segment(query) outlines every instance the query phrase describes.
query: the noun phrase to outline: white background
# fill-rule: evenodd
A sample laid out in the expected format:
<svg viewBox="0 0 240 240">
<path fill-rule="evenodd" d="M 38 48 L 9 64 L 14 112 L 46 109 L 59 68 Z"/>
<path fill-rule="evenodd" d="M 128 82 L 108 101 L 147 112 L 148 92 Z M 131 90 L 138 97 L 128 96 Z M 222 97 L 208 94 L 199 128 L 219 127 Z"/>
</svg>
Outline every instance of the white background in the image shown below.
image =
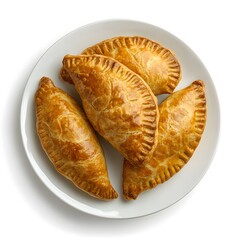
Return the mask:
<svg viewBox="0 0 240 240">
<path fill-rule="evenodd" d="M 147 238 L 172 239 L 217 239 L 221 238 L 239 239 L 240 235 L 239 227 L 240 205 L 239 191 L 240 187 L 240 158 L 239 154 L 240 144 L 240 106 L 240 65 L 240 8 L 236 1 L 155 1 L 151 0 L 143 1 L 109 1 L 105 0 L 97 1 L 59 1 L 31 1 L 23 0 L 19 1 L 0 1 L 0 66 L 1 70 L 0 79 L 0 184 L 0 239 L 66 239 L 70 237 L 81 239 L 143 239 Z M 57 40 L 69 32 L 83 25 L 96 21 L 110 18 L 123 18 L 144 21 L 158 26 L 169 31 L 185 42 L 200 58 L 207 68 L 214 82 L 219 96 L 221 112 L 221 131 L 219 145 L 212 164 L 203 179 L 193 191 L 178 203 L 167 209 L 156 214 L 141 218 L 128 220 L 112 220 L 93 217 L 78 211 L 67 205 L 56 197 L 46 188 L 33 171 L 27 159 L 22 145 L 19 126 L 20 103 L 24 88 L 33 67 L 44 52 Z"/>
</svg>

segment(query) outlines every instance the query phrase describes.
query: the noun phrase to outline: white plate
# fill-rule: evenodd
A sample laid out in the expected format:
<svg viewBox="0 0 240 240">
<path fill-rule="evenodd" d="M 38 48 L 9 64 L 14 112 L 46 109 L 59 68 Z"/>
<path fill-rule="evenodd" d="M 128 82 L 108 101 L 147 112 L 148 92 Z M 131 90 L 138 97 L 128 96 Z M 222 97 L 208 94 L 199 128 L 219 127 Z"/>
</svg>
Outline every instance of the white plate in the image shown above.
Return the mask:
<svg viewBox="0 0 240 240">
<path fill-rule="evenodd" d="M 158 27 L 146 23 L 126 20 L 108 20 L 87 25 L 76 30 L 68 34 L 51 46 L 40 59 L 32 72 L 25 89 L 22 101 L 21 114 L 21 127 L 22 137 L 25 149 L 30 162 L 37 174 L 47 187 L 61 199 L 70 205 L 84 212 L 94 215 L 109 218 L 132 218 L 147 215 L 161 210 L 175 203 L 187 194 L 196 186 L 203 176 L 211 163 L 216 148 L 219 132 L 220 118 L 219 105 L 217 96 L 213 82 L 208 72 L 200 60 L 193 51 L 180 40 L 168 32 Z M 65 90 L 75 97 L 79 99 L 74 88 L 68 84 L 63 83 L 59 78 L 59 72 L 63 56 L 67 54 L 78 54 L 84 49 L 92 45 L 105 39 L 120 35 L 143 36 L 161 43 L 175 52 L 182 66 L 183 77 L 177 89 L 184 88 L 198 78 L 204 80 L 206 87 L 208 115 L 206 128 L 201 141 L 195 153 L 187 165 L 177 174 L 165 183 L 158 186 L 153 190 L 142 193 L 136 201 L 127 201 L 123 200 L 122 195 L 121 183 L 122 179 L 122 156 L 101 138 L 107 161 L 110 178 L 113 185 L 119 194 L 119 199 L 107 202 L 95 199 L 91 197 L 79 190 L 69 181 L 56 172 L 41 147 L 36 132 L 35 123 L 34 100 L 34 95 L 37 89 L 39 83 L 39 79 L 43 76 L 51 77 L 57 86 Z M 159 97 L 160 102 L 167 95 Z"/>
</svg>

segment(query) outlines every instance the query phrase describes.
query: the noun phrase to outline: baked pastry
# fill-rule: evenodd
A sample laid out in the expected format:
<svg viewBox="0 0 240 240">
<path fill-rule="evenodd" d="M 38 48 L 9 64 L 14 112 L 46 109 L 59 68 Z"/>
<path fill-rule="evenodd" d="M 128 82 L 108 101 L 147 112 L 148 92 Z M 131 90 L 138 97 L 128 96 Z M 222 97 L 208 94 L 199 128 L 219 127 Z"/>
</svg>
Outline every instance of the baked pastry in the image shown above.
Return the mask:
<svg viewBox="0 0 240 240">
<path fill-rule="evenodd" d="M 140 166 L 134 166 L 125 160 L 123 170 L 123 194 L 126 199 L 136 199 L 141 192 L 153 188 L 159 184 L 164 182 L 170 178 L 182 168 L 189 160 L 193 154 L 199 143 L 205 126 L 206 118 L 206 101 L 204 83 L 199 80 L 194 82 L 185 89 L 175 92 L 159 105 L 159 109 L 160 117 L 158 129 L 158 144 L 151 160 Z"/>
<path fill-rule="evenodd" d="M 164 47 L 160 44 L 149 39 L 142 37 L 134 36 L 136 37 L 117 37 L 106 40 L 99 43 L 93 46 L 88 48 L 81 53 L 84 55 L 92 55 L 96 54 L 108 56 L 113 58 L 120 62 L 136 73 L 143 78 L 150 87 L 155 95 L 166 93 L 172 93 L 175 88 L 178 84 L 181 78 L 181 68 L 179 63 L 174 53 L 170 50 Z M 61 76 L 65 81 L 72 82 L 71 78 L 63 68 L 61 71 Z"/>
<path fill-rule="evenodd" d="M 129 161 L 133 164 L 140 164 L 150 158 L 157 144 L 157 136 L 159 115 L 157 105 L 157 100 L 148 85 L 139 76 L 117 61 L 109 57 L 98 55 L 80 55 L 76 56 L 66 55 L 63 60 L 63 65 L 73 80 L 76 88 L 81 97 L 84 109 L 89 120 L 95 129 L 101 135 L 119 151 Z"/>
<path fill-rule="evenodd" d="M 49 78 L 43 77 L 40 82 L 40 86 L 36 93 L 35 99 L 36 109 L 36 120 L 37 132 L 43 148 L 56 169 L 60 173 L 65 177 L 73 182 L 80 189 L 97 198 L 106 200 L 117 198 L 118 195 L 112 186 L 109 180 L 106 164 L 102 149 L 96 136 L 84 113 L 77 104 L 74 99 L 60 89 L 55 87 L 53 83 Z"/>
</svg>

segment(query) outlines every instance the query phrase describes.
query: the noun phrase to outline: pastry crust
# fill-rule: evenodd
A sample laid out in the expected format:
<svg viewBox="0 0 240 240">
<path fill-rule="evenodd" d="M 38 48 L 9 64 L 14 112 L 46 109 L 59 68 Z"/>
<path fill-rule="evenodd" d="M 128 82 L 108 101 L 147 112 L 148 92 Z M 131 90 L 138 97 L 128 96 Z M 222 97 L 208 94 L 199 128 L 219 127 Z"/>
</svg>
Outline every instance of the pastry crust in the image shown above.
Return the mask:
<svg viewBox="0 0 240 240">
<path fill-rule="evenodd" d="M 89 120 L 97 131 L 121 153 L 123 154 L 125 158 L 133 164 L 140 164 L 149 159 L 153 153 L 157 144 L 157 137 L 159 113 L 157 107 L 157 100 L 148 86 L 139 76 L 117 61 L 109 57 L 97 55 L 83 55 L 73 56 L 67 55 L 63 60 L 64 69 L 69 73 L 74 82 L 76 88 L 81 97 L 84 109 Z"/>
<path fill-rule="evenodd" d="M 181 68 L 179 63 L 174 53 L 170 50 L 164 47 L 160 44 L 156 42 L 146 38 L 137 36 L 131 37 L 126 37 L 122 36 L 109 39 L 101 42 L 93 46 L 88 48 L 81 53 L 84 55 L 95 55 L 93 54 L 104 55 L 115 59 L 123 64 L 143 78 L 150 87 L 155 95 L 166 93 L 172 93 L 178 84 L 181 79 Z M 64 80 L 71 83 L 72 82 L 71 78 L 63 68 L 60 74 L 63 79 Z"/>
<path fill-rule="evenodd" d="M 60 173 L 65 177 L 73 182 L 80 189 L 97 198 L 107 200 L 117 198 L 118 195 L 112 186 L 109 180 L 106 164 L 102 149 L 94 132 L 84 113 L 77 104 L 74 99 L 60 89 L 55 87 L 53 83 L 49 78 L 43 77 L 40 82 L 40 86 L 35 95 L 36 115 L 37 123 L 36 121 L 37 131 L 43 148 L 56 169 Z"/>
<path fill-rule="evenodd" d="M 188 87 L 172 94 L 163 102 L 159 106 L 160 119 L 158 129 L 158 144 L 151 160 L 142 166 L 134 166 L 125 160 L 123 170 L 123 194 L 126 199 L 136 199 L 141 192 L 153 188 L 159 184 L 164 182 L 170 178 L 182 168 L 190 159 L 198 145 L 205 127 L 206 119 L 206 101 L 204 83 L 199 80 L 194 82 Z"/>
</svg>

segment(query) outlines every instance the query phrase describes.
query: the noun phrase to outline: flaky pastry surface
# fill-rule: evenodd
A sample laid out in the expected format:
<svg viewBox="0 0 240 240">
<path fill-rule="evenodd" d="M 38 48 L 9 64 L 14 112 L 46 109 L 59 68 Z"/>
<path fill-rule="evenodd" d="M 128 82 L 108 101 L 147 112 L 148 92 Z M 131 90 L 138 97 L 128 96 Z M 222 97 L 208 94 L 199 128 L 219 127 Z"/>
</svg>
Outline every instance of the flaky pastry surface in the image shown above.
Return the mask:
<svg viewBox="0 0 240 240">
<path fill-rule="evenodd" d="M 199 80 L 194 82 L 189 86 L 172 94 L 164 101 L 159 106 L 159 110 L 160 118 L 158 128 L 158 144 L 153 154 L 152 159 L 145 164 L 138 166 L 131 165 L 128 161 L 124 160 L 123 173 L 123 194 L 126 199 L 136 199 L 140 193 L 147 190 L 155 187 L 159 184 L 164 182 L 170 178 L 176 173 L 181 170 L 183 166 L 187 163 L 193 154 L 199 143 L 206 124 L 206 100 L 204 83 Z"/>
<path fill-rule="evenodd" d="M 159 113 L 157 107 L 157 102 L 156 98 L 147 84 L 139 76 L 117 61 L 109 57 L 98 55 L 83 55 L 73 56 L 67 55 L 63 60 L 63 67 L 71 77 L 78 92 L 82 100 L 83 106 L 89 120 L 95 129 L 101 135 L 116 148 L 119 152 L 123 154 L 125 158 L 133 164 L 139 164 L 148 160 L 151 156 L 157 144 L 157 137 Z"/>
<path fill-rule="evenodd" d="M 53 82 L 49 78 L 43 77 L 40 82 L 40 84 L 35 96 L 36 114 L 36 120 L 37 132 L 43 148 L 56 169 L 60 173 L 65 177 L 73 182 L 80 189 L 97 198 L 106 200 L 117 198 L 118 195 L 112 186 L 109 179 L 105 160 L 102 149 L 96 136 L 82 109 L 77 104 L 74 99 L 60 89 L 54 86 Z"/>
<path fill-rule="evenodd" d="M 161 44 L 146 38 L 137 36 L 131 37 L 127 37 L 121 36 L 105 40 L 95 45 L 88 48 L 81 53 L 83 55 L 95 55 L 93 54 L 104 55 L 115 59 L 123 64 L 143 78 L 150 87 L 155 95 L 166 93 L 172 93 L 175 88 L 178 84 L 181 79 L 181 67 L 179 62 L 174 53 L 170 50 L 162 46 Z M 71 83 L 72 81 L 66 70 L 63 67 L 60 74 L 64 81 L 66 81 Z"/>
</svg>

